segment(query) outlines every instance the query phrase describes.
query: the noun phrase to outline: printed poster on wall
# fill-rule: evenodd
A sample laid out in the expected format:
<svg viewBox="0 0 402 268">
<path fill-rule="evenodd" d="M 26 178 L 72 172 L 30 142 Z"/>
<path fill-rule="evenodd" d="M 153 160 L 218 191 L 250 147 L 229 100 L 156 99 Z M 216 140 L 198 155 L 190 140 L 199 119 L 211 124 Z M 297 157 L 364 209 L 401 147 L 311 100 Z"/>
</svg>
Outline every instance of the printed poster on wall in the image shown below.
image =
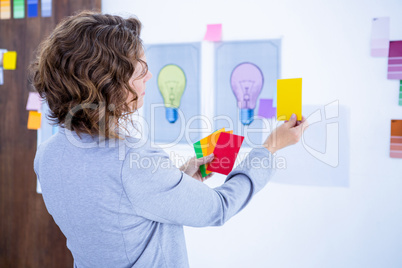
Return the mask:
<svg viewBox="0 0 402 268">
<path fill-rule="evenodd" d="M 149 69 L 153 76 L 147 84 L 144 109 L 144 114 L 151 141 L 157 144 L 168 143 L 185 143 L 192 144 L 200 139 L 200 131 L 195 131 L 200 128 L 200 83 L 199 79 L 200 67 L 200 43 L 183 43 L 181 44 L 164 44 L 146 45 L 146 51 L 147 61 Z M 192 128 L 194 131 L 187 131 Z"/>
<path fill-rule="evenodd" d="M 274 39 L 272 40 L 242 41 L 230 42 L 223 42 L 215 44 L 215 113 L 214 128 L 219 129 L 224 127 L 228 129 L 233 129 L 235 134 L 245 136 L 244 145 L 253 147 L 261 144 L 262 138 L 265 133 L 257 130 L 263 130 L 268 128 L 264 119 L 257 116 L 258 115 L 260 99 L 272 99 L 273 106 L 276 107 L 276 80 L 280 78 L 280 65 L 281 43 L 281 39 Z M 246 134 L 247 130 L 251 130 Z"/>
</svg>

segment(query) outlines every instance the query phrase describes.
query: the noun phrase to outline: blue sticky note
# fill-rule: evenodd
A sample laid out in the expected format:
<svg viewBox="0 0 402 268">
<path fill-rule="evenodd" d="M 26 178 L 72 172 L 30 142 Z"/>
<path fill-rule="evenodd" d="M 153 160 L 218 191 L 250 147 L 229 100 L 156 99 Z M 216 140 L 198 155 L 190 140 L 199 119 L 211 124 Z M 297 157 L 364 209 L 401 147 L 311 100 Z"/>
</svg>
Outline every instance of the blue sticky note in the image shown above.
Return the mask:
<svg viewBox="0 0 402 268">
<path fill-rule="evenodd" d="M 38 17 L 38 0 L 28 0 L 27 3 L 27 9 L 28 17 Z"/>
</svg>

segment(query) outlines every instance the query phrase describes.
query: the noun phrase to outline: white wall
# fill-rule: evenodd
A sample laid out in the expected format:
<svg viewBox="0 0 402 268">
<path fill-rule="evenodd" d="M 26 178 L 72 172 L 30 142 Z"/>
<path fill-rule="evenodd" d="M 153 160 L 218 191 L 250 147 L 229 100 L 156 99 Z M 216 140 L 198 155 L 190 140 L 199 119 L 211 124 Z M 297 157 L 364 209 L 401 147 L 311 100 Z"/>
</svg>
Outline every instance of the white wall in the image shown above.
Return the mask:
<svg viewBox="0 0 402 268">
<path fill-rule="evenodd" d="M 402 107 L 397 106 L 399 81 L 386 79 L 387 58 L 370 58 L 369 44 L 372 17 L 391 16 L 391 39 L 402 40 L 402 0 L 340 0 L 336 1 L 310 0 L 268 0 L 228 1 L 208 0 L 130 1 L 102 0 L 103 12 L 125 15 L 129 12 L 138 16 L 144 26 L 142 37 L 145 43 L 164 43 L 201 41 L 208 23 L 223 23 L 223 40 L 243 40 L 282 37 L 282 77 L 303 77 L 303 104 L 315 104 L 324 105 L 336 100 L 350 108 L 350 145 L 350 184 L 348 188 L 305 187 L 271 183 L 259 193 L 247 208 L 222 227 L 197 229 L 186 228 L 187 245 L 191 267 L 402 267 L 402 159 L 389 158 L 390 119 L 402 119 Z M 222 183 L 222 177 L 211 178 L 210 186 Z M 189 146 L 185 154 L 193 154 Z M 210 81 L 203 81 L 205 87 Z"/>
</svg>

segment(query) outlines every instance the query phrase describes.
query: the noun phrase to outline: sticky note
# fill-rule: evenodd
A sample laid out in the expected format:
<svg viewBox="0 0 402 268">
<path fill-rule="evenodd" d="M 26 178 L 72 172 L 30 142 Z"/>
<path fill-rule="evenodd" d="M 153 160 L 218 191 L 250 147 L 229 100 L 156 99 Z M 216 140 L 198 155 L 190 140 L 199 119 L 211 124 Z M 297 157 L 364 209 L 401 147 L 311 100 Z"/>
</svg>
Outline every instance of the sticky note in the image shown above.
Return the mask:
<svg viewBox="0 0 402 268">
<path fill-rule="evenodd" d="M 7 53 L 7 49 L 0 49 L 0 85 L 3 85 L 4 83 L 4 79 L 3 64 L 3 55 L 6 51 Z"/>
<path fill-rule="evenodd" d="M 298 120 L 302 120 L 302 78 L 297 78 L 293 79 L 281 79 L 277 80 L 277 120 L 289 120 L 292 114 L 296 114 Z"/>
<path fill-rule="evenodd" d="M 391 120 L 391 132 L 390 151 L 390 157 L 395 158 L 402 158 L 402 120 Z"/>
<path fill-rule="evenodd" d="M 201 158 L 208 155 L 212 153 L 215 147 L 220 132 L 225 131 L 225 127 L 214 132 L 208 136 L 195 143 L 193 145 L 196 155 L 197 158 Z M 202 165 L 200 166 L 200 170 L 202 177 L 208 176 L 207 175 L 212 172 L 206 170 L 206 165 Z"/>
<path fill-rule="evenodd" d="M 388 79 L 395 79 L 402 80 L 402 41 L 392 41 L 391 40 L 389 49 L 388 66 Z"/>
<path fill-rule="evenodd" d="M 220 135 L 213 153 L 214 153 L 214 159 L 209 165 L 207 170 L 209 171 L 227 175 L 230 173 L 233 167 L 244 138 L 245 137 L 223 132 Z"/>
<path fill-rule="evenodd" d="M 0 19 L 10 19 L 11 17 L 11 1 L 9 0 L 0 0 Z"/>
<path fill-rule="evenodd" d="M 402 106 L 402 80 L 400 80 L 400 84 L 399 97 L 399 105 Z"/>
<path fill-rule="evenodd" d="M 3 54 L 9 50 L 5 49 L 0 49 L 0 67 L 3 67 Z"/>
<path fill-rule="evenodd" d="M 3 85 L 4 83 L 4 78 L 3 69 L 4 68 L 0 67 L 0 85 Z"/>
<path fill-rule="evenodd" d="M 271 99 L 260 99 L 259 104 L 258 116 L 265 118 L 270 118 L 275 117 L 276 113 L 276 107 L 273 107 L 273 100 Z"/>
<path fill-rule="evenodd" d="M 41 108 L 42 103 L 41 102 L 42 100 L 39 94 L 40 93 L 34 92 L 29 92 L 28 101 L 27 100 L 26 110 L 34 110 L 39 111 Z"/>
<path fill-rule="evenodd" d="M 52 9 L 52 0 L 42 0 L 41 3 L 41 16 L 44 17 L 51 17 Z"/>
<path fill-rule="evenodd" d="M 222 24 L 208 24 L 206 33 L 204 37 L 204 40 L 209 41 L 214 41 L 216 42 L 221 41 L 222 31 Z"/>
<path fill-rule="evenodd" d="M 390 20 L 389 17 L 382 17 L 380 18 L 375 18 L 372 20 L 371 43 L 371 56 L 376 57 L 388 57 L 389 45 L 390 24 Z"/>
<path fill-rule="evenodd" d="M 34 111 L 29 111 L 29 115 L 28 119 L 27 128 L 30 129 L 36 130 L 40 128 L 41 124 L 41 113 Z"/>
<path fill-rule="evenodd" d="M 17 56 L 17 52 L 13 51 L 8 51 L 3 54 L 3 66 L 4 70 L 15 70 L 16 68 Z"/>
<path fill-rule="evenodd" d="M 13 15 L 14 19 L 18 19 L 26 17 L 25 16 L 25 0 L 13 0 Z"/>
<path fill-rule="evenodd" d="M 27 17 L 38 17 L 38 0 L 27 0 Z"/>
</svg>

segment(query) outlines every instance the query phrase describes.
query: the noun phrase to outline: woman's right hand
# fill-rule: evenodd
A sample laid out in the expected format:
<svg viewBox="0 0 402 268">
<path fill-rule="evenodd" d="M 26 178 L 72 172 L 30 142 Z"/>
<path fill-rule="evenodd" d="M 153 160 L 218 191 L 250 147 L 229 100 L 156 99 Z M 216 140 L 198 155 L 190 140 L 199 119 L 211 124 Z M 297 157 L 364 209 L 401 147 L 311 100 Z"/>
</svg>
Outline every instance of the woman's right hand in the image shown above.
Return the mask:
<svg viewBox="0 0 402 268">
<path fill-rule="evenodd" d="M 290 119 L 280 126 L 274 130 L 266 140 L 263 145 L 266 148 L 273 154 L 278 150 L 291 145 L 296 144 L 300 140 L 301 136 L 304 131 L 308 126 L 308 122 L 306 120 L 303 116 L 301 121 L 297 121 L 297 118 L 295 114 L 293 114 Z"/>
</svg>

